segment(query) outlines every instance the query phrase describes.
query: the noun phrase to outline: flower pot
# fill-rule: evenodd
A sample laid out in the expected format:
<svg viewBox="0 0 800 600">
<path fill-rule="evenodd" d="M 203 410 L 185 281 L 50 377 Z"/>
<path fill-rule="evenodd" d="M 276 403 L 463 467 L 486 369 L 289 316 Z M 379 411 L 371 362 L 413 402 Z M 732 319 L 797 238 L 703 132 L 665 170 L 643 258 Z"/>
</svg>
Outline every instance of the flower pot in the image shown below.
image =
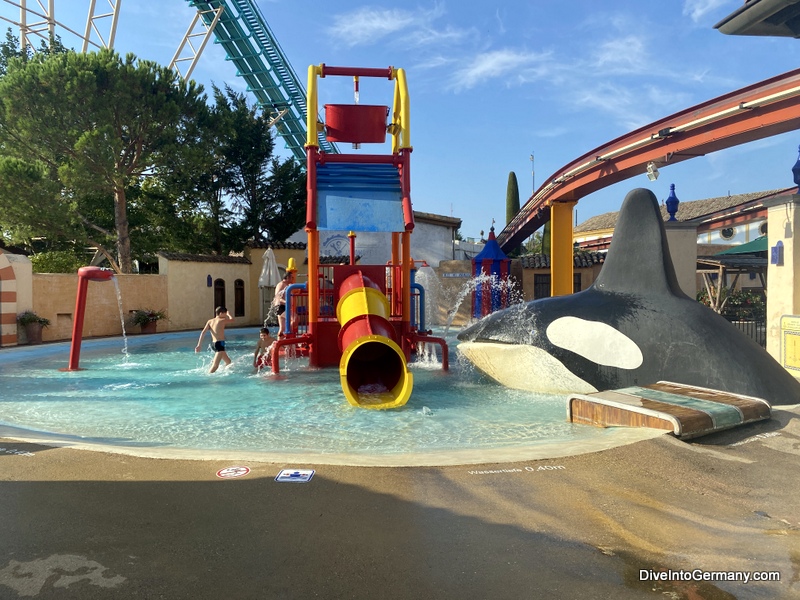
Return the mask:
<svg viewBox="0 0 800 600">
<path fill-rule="evenodd" d="M 153 334 L 157 332 L 157 321 L 151 321 L 141 325 L 141 334 Z"/>
<path fill-rule="evenodd" d="M 25 325 L 25 330 L 27 339 L 29 344 L 42 344 L 42 331 L 43 327 L 42 324 L 34 322 L 29 324 Z"/>
</svg>

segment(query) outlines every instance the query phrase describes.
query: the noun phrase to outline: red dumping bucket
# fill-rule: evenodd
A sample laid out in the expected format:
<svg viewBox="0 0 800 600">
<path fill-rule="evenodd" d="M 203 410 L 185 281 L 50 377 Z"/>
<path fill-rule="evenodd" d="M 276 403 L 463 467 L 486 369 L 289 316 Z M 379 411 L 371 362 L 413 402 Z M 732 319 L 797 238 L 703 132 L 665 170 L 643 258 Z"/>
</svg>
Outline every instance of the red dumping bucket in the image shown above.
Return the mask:
<svg viewBox="0 0 800 600">
<path fill-rule="evenodd" d="M 362 143 L 385 143 L 387 129 L 386 122 L 388 111 L 388 106 L 325 104 L 326 137 L 328 141 L 335 142 Z"/>
</svg>

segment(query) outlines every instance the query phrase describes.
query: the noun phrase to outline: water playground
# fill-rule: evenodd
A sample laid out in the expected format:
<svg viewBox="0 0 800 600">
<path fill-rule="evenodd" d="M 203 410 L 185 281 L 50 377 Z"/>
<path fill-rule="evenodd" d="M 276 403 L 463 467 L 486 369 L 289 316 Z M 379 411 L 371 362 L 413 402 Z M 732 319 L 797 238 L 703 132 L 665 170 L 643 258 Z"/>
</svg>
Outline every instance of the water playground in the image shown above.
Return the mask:
<svg viewBox="0 0 800 600">
<path fill-rule="evenodd" d="M 208 358 L 186 351 L 194 332 L 141 340 L 108 340 L 89 343 L 80 362 L 86 302 L 92 286 L 114 279 L 112 272 L 95 267 L 80 268 L 68 367 L 60 363 L 63 344 L 8 354 L 0 370 L 5 399 L 0 405 L 9 436 L 24 435 L 54 443 L 100 445 L 147 453 L 249 454 L 271 461 L 300 456 L 308 461 L 353 464 L 461 464 L 575 454 L 659 435 L 665 430 L 685 439 L 769 417 L 769 401 L 796 398 L 799 384 L 759 347 L 745 344 L 733 326 L 681 293 L 663 241 L 666 235 L 655 198 L 647 190 L 634 190 L 624 202 L 616 239 L 597 284 L 579 294 L 513 305 L 508 286 L 509 263 L 492 234 L 459 301 L 471 294 L 474 325 L 460 333 L 458 357 L 450 360 L 455 337 L 448 327 L 436 334 L 425 324 L 426 289 L 416 278 L 418 267 L 410 252 L 415 213 L 411 209 L 409 103 L 404 70 L 319 66 L 309 67 L 306 218 L 308 279 L 287 287 L 285 328 L 272 346 L 269 370 L 253 373 L 250 367 L 257 331 L 228 331 L 233 365 L 215 377 L 206 374 Z M 684 353 L 671 362 L 659 354 L 668 331 L 684 340 L 710 328 L 732 343 L 695 356 Z M 385 265 L 361 265 L 356 258 L 356 232 L 382 232 L 391 239 L 391 260 Z M 318 79 L 349 76 L 354 81 L 354 104 L 324 104 L 325 123 L 318 123 Z M 320 254 L 319 231 L 350 230 L 350 255 L 346 264 L 325 264 Z M 394 84 L 394 106 L 358 104 L 361 78 L 386 79 Z M 390 153 L 378 154 L 327 152 L 319 147 L 318 130 L 332 143 L 383 144 L 390 135 Z M 737 358 L 746 354 L 752 372 L 737 367 Z"/>
</svg>

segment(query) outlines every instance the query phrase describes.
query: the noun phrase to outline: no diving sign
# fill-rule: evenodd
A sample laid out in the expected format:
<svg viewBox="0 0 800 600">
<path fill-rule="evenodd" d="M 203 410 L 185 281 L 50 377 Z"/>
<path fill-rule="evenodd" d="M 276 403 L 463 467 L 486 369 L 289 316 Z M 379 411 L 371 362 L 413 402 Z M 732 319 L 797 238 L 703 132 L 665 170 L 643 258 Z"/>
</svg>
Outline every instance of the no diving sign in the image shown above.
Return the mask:
<svg viewBox="0 0 800 600">
<path fill-rule="evenodd" d="M 283 469 L 276 477 L 274 481 L 281 482 L 306 483 L 310 481 L 316 471 L 309 469 Z"/>
<path fill-rule="evenodd" d="M 219 470 L 216 474 L 218 478 L 222 478 L 224 479 L 241 477 L 247 475 L 250 471 L 249 467 L 243 466 L 232 466 L 234 467 L 229 467 Z"/>
</svg>

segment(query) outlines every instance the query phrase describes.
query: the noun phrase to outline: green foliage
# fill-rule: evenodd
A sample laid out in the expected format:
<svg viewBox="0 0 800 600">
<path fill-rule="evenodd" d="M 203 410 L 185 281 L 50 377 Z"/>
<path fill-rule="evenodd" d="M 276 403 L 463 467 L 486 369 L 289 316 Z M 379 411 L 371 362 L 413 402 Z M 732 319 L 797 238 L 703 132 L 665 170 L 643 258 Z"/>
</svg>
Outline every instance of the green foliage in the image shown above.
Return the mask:
<svg viewBox="0 0 800 600">
<path fill-rule="evenodd" d="M 766 301 L 762 292 L 750 290 L 731 290 L 727 287 L 723 287 L 722 292 L 722 298 L 723 308 L 720 314 L 731 320 L 763 320 L 766 316 Z M 711 307 L 711 303 L 707 291 L 704 289 L 697 293 L 696 299 L 704 305 Z"/>
<path fill-rule="evenodd" d="M 84 54 L 67 52 L 24 61 L 10 60 L 7 73 L 0 80 L 0 152 L 28 164 L 40 163 L 45 166 L 50 183 L 58 183 L 61 189 L 44 204 L 61 204 L 59 213 L 73 215 L 67 221 L 70 231 L 79 242 L 99 246 L 109 257 L 115 245 L 118 264 L 111 263 L 121 272 L 131 272 L 131 247 L 127 193 L 144 179 L 169 165 L 174 165 L 199 142 L 197 124 L 206 108 L 200 88 L 193 82 L 185 82 L 173 71 L 129 54 L 124 60 L 112 50 Z M 35 199 L 23 189 L 17 190 L 16 201 L 22 202 L 32 214 L 41 202 L 40 193 Z M 48 217 L 48 229 L 59 231 L 61 223 Z M 6 197 L 4 205 L 14 200 Z"/>
<path fill-rule="evenodd" d="M 513 171 L 509 173 L 507 185 L 506 198 L 506 224 L 510 223 L 513 218 L 520 210 L 520 200 L 518 182 L 515 174 Z"/>
<path fill-rule="evenodd" d="M 306 175 L 300 164 L 291 157 L 282 162 L 277 158 L 272 161 L 268 187 L 264 190 L 268 208 L 268 212 L 264 216 L 263 221 L 269 240 L 284 241 L 301 228 L 305 224 L 306 210 Z"/>
<path fill-rule="evenodd" d="M 70 239 L 80 234 L 81 227 L 71 210 L 73 204 L 65 197 L 59 201 L 53 201 L 60 196 L 61 187 L 54 179 L 54 175 L 46 163 L 35 159 L 27 160 L 0 154 L 0 227 L 9 234 L 15 243 L 23 243 L 33 237 L 47 236 L 52 239 Z"/>
<path fill-rule="evenodd" d="M 129 321 L 131 325 L 140 326 L 145 325 L 148 323 L 155 322 L 167 318 L 166 312 L 161 310 L 145 309 L 135 309 L 130 316 Z"/>
<path fill-rule="evenodd" d="M 87 261 L 75 255 L 73 252 L 64 250 L 58 250 L 54 251 L 47 251 L 34 254 L 30 258 L 34 273 L 76 273 L 79 268 L 86 265 Z"/>
<path fill-rule="evenodd" d="M 542 248 L 543 236 L 541 231 L 536 231 L 525 243 L 525 253 L 530 254 L 542 254 Z"/>
<path fill-rule="evenodd" d="M 13 243 L 42 251 L 86 246 L 98 248 L 116 271 L 131 272 L 133 259 L 150 258 L 160 250 L 221 254 L 241 250 L 247 239 L 282 241 L 302 227 L 305 219 L 305 176 L 302 166 L 292 159 L 282 161 L 273 156 L 275 140 L 266 115 L 228 87 L 214 90 L 214 105 L 209 107 L 199 85 L 182 81 L 174 71 L 130 55 L 123 58 L 109 50 L 84 55 L 66 51 L 55 41 L 42 53 L 22 52 L 9 30 L 4 43 L 0 43 L 0 232 Z"/>
<path fill-rule="evenodd" d="M 24 50 L 20 48 L 20 39 L 13 35 L 11 27 L 6 30 L 5 41 L 0 42 L 0 77 L 6 74 L 10 62 L 14 60 L 25 62 L 33 59 L 35 55 L 29 44 Z M 48 41 L 41 39 L 38 51 L 39 56 L 48 56 L 54 54 L 65 53 L 67 50 L 61 42 L 60 37 L 56 37 Z"/>
<path fill-rule="evenodd" d="M 214 88 L 215 105 L 212 118 L 217 137 L 218 157 L 215 178 L 224 194 L 231 199 L 233 208 L 240 221 L 234 224 L 230 223 L 230 217 L 211 202 L 209 206 L 217 209 L 211 213 L 221 220 L 227 218 L 230 230 L 238 241 L 231 249 L 239 251 L 245 239 L 283 241 L 302 227 L 305 221 L 305 177 L 301 165 L 291 158 L 283 161 L 273 157 L 274 141 L 268 116 L 254 106 L 249 106 L 244 94 L 238 94 L 226 86 L 224 90 Z"/>
<path fill-rule="evenodd" d="M 551 254 L 551 221 L 547 221 L 544 226 L 542 230 L 542 254 Z"/>
<path fill-rule="evenodd" d="M 46 318 L 41 317 L 31 310 L 28 310 L 18 314 L 16 318 L 18 323 L 22 326 L 26 326 L 30 324 L 38 323 L 43 327 L 48 327 L 50 324 L 50 320 Z"/>
</svg>

